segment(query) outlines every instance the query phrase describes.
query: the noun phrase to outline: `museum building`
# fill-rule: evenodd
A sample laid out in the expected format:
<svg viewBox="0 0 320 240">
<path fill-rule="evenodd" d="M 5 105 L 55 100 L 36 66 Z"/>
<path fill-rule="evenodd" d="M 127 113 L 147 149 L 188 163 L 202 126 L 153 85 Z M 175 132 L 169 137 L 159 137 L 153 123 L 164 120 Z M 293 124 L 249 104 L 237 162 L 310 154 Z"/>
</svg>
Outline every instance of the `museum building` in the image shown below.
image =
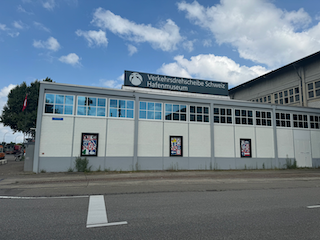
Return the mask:
<svg viewBox="0 0 320 240">
<path fill-rule="evenodd" d="M 320 167 L 320 109 L 307 107 L 279 105 L 264 102 L 233 100 L 228 97 L 228 83 L 174 77 L 129 71 L 125 71 L 124 86 L 120 89 L 112 89 L 45 82 L 40 83 L 36 137 L 32 167 L 33 172 L 65 172 L 75 167 L 75 158 L 80 157 L 87 157 L 92 170 L 123 171 L 152 170 L 209 170 L 232 169 L 263 169 L 284 168 L 287 162 L 296 160 L 299 167 Z"/>
</svg>

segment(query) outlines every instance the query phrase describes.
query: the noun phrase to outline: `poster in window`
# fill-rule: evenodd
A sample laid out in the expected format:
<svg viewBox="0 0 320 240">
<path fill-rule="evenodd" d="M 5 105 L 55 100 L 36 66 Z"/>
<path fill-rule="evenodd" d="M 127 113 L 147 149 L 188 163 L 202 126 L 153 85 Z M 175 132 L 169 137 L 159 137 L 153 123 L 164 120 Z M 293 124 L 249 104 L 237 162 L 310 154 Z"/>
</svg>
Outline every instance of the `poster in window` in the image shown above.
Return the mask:
<svg viewBox="0 0 320 240">
<path fill-rule="evenodd" d="M 240 139 L 240 145 L 241 153 L 241 157 L 251 157 L 251 139 Z"/>
<path fill-rule="evenodd" d="M 98 134 L 88 133 L 82 133 L 81 148 L 81 156 L 97 156 L 98 148 Z"/>
<path fill-rule="evenodd" d="M 183 149 L 182 140 L 182 136 L 170 136 L 170 156 L 181 156 L 182 158 L 183 154 Z"/>
</svg>

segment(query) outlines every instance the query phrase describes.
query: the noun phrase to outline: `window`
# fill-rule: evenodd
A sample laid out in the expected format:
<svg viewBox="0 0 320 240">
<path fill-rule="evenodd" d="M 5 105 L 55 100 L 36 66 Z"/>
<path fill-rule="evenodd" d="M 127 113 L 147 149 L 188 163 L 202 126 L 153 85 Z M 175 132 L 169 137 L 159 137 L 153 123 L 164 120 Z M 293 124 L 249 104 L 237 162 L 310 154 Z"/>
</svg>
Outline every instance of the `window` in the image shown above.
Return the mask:
<svg viewBox="0 0 320 240">
<path fill-rule="evenodd" d="M 209 107 L 197 106 L 190 106 L 190 121 L 193 122 L 209 122 Z"/>
<path fill-rule="evenodd" d="M 310 128 L 315 129 L 319 129 L 320 117 L 318 116 L 311 115 L 310 117 L 309 115 L 310 119 Z"/>
<path fill-rule="evenodd" d="M 186 105 L 172 104 L 165 104 L 165 120 L 182 121 L 186 121 Z"/>
<path fill-rule="evenodd" d="M 291 115 L 288 113 L 276 113 L 276 126 L 281 127 L 279 126 L 284 127 L 291 127 Z"/>
<path fill-rule="evenodd" d="M 162 120 L 162 103 L 148 102 L 140 102 L 139 111 L 139 118 L 142 119 L 147 119 Z"/>
<path fill-rule="evenodd" d="M 232 109 L 226 108 L 228 109 L 222 108 L 214 108 L 214 122 L 217 123 L 221 123 L 232 124 Z"/>
<path fill-rule="evenodd" d="M 308 122 L 307 115 L 295 114 L 293 114 L 293 126 L 296 128 L 308 128 Z"/>
<path fill-rule="evenodd" d="M 235 109 L 235 124 L 252 125 L 253 125 L 253 111 L 251 110 L 245 110 Z"/>
<path fill-rule="evenodd" d="M 271 112 L 260 111 L 256 111 L 256 125 L 268 126 L 272 126 L 271 117 Z"/>
<path fill-rule="evenodd" d="M 45 113 L 57 114 L 72 115 L 73 115 L 73 110 L 74 96 L 57 94 L 46 94 L 45 97 Z"/>
<path fill-rule="evenodd" d="M 128 118 L 133 118 L 134 116 L 134 101 L 128 100 L 122 100 L 114 99 L 110 99 L 110 106 L 109 113 L 109 117 Z"/>
<path fill-rule="evenodd" d="M 106 115 L 106 99 L 104 98 L 87 97 L 83 96 L 78 96 L 77 107 L 77 115 L 88 116 L 96 116 L 105 117 Z"/>
</svg>

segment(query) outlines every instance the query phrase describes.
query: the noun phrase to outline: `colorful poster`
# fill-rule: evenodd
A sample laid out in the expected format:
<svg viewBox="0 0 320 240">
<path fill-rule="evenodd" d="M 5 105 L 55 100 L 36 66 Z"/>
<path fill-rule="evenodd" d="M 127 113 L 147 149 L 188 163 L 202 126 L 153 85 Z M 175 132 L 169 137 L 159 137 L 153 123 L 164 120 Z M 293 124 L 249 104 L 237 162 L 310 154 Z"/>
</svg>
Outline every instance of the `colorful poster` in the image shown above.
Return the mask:
<svg viewBox="0 0 320 240">
<path fill-rule="evenodd" d="M 251 157 L 251 139 L 240 139 L 241 156 L 242 157 Z"/>
<path fill-rule="evenodd" d="M 170 156 L 181 156 L 183 155 L 182 146 L 182 136 L 170 136 Z"/>
<path fill-rule="evenodd" d="M 81 156 L 97 156 L 98 146 L 98 134 L 86 133 L 82 133 L 81 150 Z"/>
</svg>

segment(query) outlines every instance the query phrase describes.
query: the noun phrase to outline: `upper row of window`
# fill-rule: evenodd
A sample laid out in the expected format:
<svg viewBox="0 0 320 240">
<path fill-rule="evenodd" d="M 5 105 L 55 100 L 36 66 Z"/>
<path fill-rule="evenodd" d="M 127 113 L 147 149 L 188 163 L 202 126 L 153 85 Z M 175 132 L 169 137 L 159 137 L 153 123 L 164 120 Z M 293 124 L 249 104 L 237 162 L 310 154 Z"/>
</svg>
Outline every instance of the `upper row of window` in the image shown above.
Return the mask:
<svg viewBox="0 0 320 240">
<path fill-rule="evenodd" d="M 201 106 L 189 106 L 182 104 L 175 104 L 165 103 L 163 108 L 163 103 L 141 101 L 139 104 L 139 119 L 162 120 L 162 113 L 164 110 L 164 119 L 170 121 L 187 121 L 187 116 L 189 116 L 189 122 L 209 122 L 209 107 Z M 271 111 L 257 111 L 240 109 L 224 108 L 215 107 L 213 110 L 214 123 L 250 125 L 267 126 L 272 126 L 272 116 Z M 77 99 L 77 109 L 76 115 L 85 116 L 93 116 L 106 117 L 106 98 L 101 98 L 78 96 Z M 73 115 L 74 96 L 53 94 L 46 94 L 45 107 L 45 113 L 71 115 Z M 109 117 L 126 118 L 134 118 L 134 101 L 130 100 L 110 99 L 109 106 Z M 291 122 L 291 114 L 285 113 L 276 113 L 276 126 L 290 127 L 293 122 L 293 127 L 302 128 L 308 128 L 308 120 L 307 115 L 295 114 L 292 115 L 292 123 Z M 320 116 L 309 116 L 310 128 L 314 128 L 319 129 L 320 121 Z"/>
</svg>

